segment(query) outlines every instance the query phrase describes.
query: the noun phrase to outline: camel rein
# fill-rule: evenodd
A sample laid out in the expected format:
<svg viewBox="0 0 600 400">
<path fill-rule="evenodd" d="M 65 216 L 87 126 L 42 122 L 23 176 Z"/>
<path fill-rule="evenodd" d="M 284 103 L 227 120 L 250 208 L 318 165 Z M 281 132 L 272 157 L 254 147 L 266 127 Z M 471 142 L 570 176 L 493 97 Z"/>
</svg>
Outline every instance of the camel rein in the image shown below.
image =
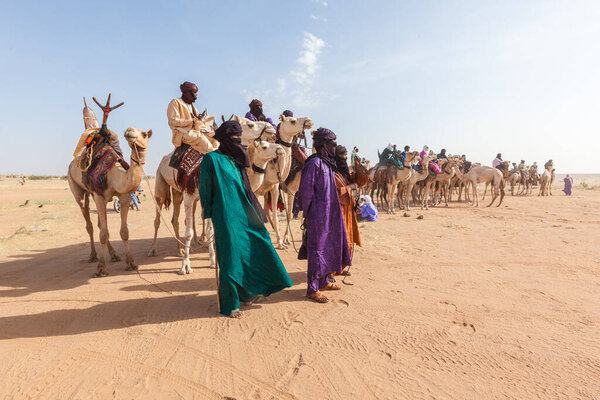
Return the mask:
<svg viewBox="0 0 600 400">
<path fill-rule="evenodd" d="M 289 232 L 294 250 L 298 253 L 300 253 L 296 247 L 291 227 L 290 214 L 291 210 L 287 211 L 289 206 L 285 201 L 285 199 L 283 196 L 284 192 L 282 192 L 282 189 L 287 191 L 286 184 L 282 181 L 280 163 L 278 157 L 277 162 L 272 160 L 269 162 L 272 162 L 276 172 L 279 183 L 278 189 L 280 198 L 281 197 L 284 204 L 284 208 L 286 217 L 287 225 L 287 232 Z M 274 217 L 276 218 L 276 214 L 277 204 L 275 204 L 275 208 L 273 210 Z"/>
</svg>

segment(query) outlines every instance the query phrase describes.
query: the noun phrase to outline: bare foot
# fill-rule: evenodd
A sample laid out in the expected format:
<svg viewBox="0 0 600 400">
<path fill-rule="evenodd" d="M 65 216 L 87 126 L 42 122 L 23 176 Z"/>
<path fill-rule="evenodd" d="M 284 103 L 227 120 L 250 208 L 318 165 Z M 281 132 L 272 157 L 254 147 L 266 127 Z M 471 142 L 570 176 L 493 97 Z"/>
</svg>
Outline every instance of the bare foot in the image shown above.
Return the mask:
<svg viewBox="0 0 600 400">
<path fill-rule="evenodd" d="M 230 315 L 230 318 L 234 318 L 237 319 L 242 317 L 242 312 L 238 310 L 234 310 Z"/>
</svg>

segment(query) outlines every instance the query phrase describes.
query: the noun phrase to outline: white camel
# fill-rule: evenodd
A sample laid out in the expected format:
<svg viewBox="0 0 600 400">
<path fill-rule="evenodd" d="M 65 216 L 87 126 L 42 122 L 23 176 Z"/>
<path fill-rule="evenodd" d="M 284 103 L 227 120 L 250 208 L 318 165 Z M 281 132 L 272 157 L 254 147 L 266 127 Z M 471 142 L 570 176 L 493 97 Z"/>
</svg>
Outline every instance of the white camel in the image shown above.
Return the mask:
<svg viewBox="0 0 600 400">
<path fill-rule="evenodd" d="M 280 182 L 284 183 L 290 172 L 292 156 L 291 151 L 291 146 L 295 138 L 306 129 L 311 129 L 315 123 L 308 117 L 297 118 L 280 115 L 280 124 L 278 130 L 278 138 L 277 143 L 282 146 L 284 153 L 281 157 L 278 157 L 276 162 L 269 162 L 266 169 L 263 184 L 255 191 L 256 197 L 264 196 L 265 210 L 276 235 L 277 244 L 277 248 L 282 249 L 288 248 L 280 234 L 278 217 L 277 212 L 277 206 L 279 199 L 279 194 Z M 267 202 L 270 195 L 270 212 L 268 209 Z M 291 213 L 291 206 L 288 205 L 286 211 Z M 251 151 L 248 155 L 252 158 Z"/>
<path fill-rule="evenodd" d="M 477 187 L 478 183 L 492 183 L 492 200 L 488 207 L 490 207 L 495 201 L 499 194 L 500 196 L 500 200 L 498 206 L 500 206 L 503 200 L 505 194 L 504 187 L 504 180 L 502 172 L 499 169 L 486 166 L 478 166 L 473 168 L 461 178 L 466 182 L 466 190 L 468 190 L 468 184 L 472 184 L 472 193 L 473 197 L 471 206 L 479 207 L 479 197 Z M 462 175 L 459 170 L 457 174 Z"/>
<path fill-rule="evenodd" d="M 148 256 L 158 256 L 157 243 L 157 234 L 160 223 L 160 215 L 162 207 L 168 208 L 171 201 L 171 192 L 173 196 L 173 213 L 172 224 L 174 229 L 180 254 L 183 256 L 181 269 L 178 274 L 190 274 L 192 271 L 189 256 L 190 245 L 195 232 L 195 212 L 199 199 L 199 192 L 189 193 L 184 189 L 178 187 L 176 182 L 177 170 L 169 166 L 172 152 L 162 158 L 157 170 L 155 188 L 156 212 L 154 224 L 155 230 L 153 244 Z M 275 130 L 268 122 L 254 122 L 244 118 L 233 116 L 236 121 L 240 122 L 242 129 L 242 142 L 247 143 L 251 140 L 261 137 L 266 139 L 274 136 Z M 184 203 L 185 221 L 185 243 L 182 243 L 179 237 L 179 225 L 178 220 L 181 203 Z M 205 243 L 208 245 L 210 267 L 214 269 L 216 261 L 213 242 L 209 240 Z M 214 135 L 214 126 L 205 123 L 199 131 L 210 137 Z M 203 221 L 203 229 L 206 235 L 210 236 L 212 229 L 211 220 Z M 213 149 L 205 149 L 204 153 L 211 151 Z"/>
<path fill-rule="evenodd" d="M 548 194 L 552 195 L 551 190 L 552 172 L 551 168 L 546 168 L 541 177 L 540 182 L 540 189 L 538 195 L 539 196 L 548 196 Z"/>
</svg>

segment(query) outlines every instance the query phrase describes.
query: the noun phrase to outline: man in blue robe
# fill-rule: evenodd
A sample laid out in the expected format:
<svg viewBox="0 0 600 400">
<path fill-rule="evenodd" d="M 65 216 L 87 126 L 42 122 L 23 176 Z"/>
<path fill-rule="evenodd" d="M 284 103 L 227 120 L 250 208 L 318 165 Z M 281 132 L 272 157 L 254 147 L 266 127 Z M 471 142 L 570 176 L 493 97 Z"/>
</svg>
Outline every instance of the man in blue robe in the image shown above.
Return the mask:
<svg viewBox="0 0 600 400">
<path fill-rule="evenodd" d="M 325 303 L 330 300 L 320 292 L 324 290 L 337 290 L 341 289 L 339 285 L 329 282 L 328 276 L 342 267 L 351 265 L 351 258 L 348 241 L 335 181 L 335 162 L 336 136 L 332 131 L 324 128 L 320 128 L 313 134 L 313 143 L 316 153 L 310 156 L 303 167 L 300 185 L 297 195 L 301 200 L 306 236 L 301 247 L 298 258 L 308 260 L 307 281 L 307 297 L 319 303 Z"/>
</svg>

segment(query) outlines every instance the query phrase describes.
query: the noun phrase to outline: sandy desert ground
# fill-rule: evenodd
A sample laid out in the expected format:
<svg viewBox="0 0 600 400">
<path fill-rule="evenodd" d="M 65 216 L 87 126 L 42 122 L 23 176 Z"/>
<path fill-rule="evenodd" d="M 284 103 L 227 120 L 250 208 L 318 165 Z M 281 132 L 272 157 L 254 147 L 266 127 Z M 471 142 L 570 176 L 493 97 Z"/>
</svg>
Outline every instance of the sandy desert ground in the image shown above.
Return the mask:
<svg viewBox="0 0 600 400">
<path fill-rule="evenodd" d="M 89 250 L 84 224 L 65 181 L 30 181 L 22 187 L 7 179 L 0 181 L 0 383 L 0 398 L 15 399 L 169 399 L 557 399 L 600 399 L 600 192 L 577 190 L 569 199 L 555 187 L 553 197 L 509 197 L 500 208 L 472 208 L 457 202 L 428 211 L 412 210 L 409 217 L 382 215 L 378 223 L 361 223 L 364 246 L 356 251 L 353 275 L 328 305 L 321 305 L 305 300 L 305 263 L 297 260 L 293 248 L 279 252 L 296 286 L 247 309 L 241 321 L 217 315 L 214 270 L 208 269 L 206 250 L 194 248 L 192 276 L 177 276 L 180 263 L 174 240 L 163 226 L 159 232 L 159 257 L 147 257 L 153 231 L 154 208 L 148 196 L 142 203 L 140 212 L 130 211 L 131 248 L 140 268 L 139 273 L 124 271 L 124 261 L 109 264 L 109 277 L 91 278 L 96 266 L 87 262 Z M 122 254 L 117 213 L 109 213 L 110 235 L 117 251 Z M 298 221 L 293 221 L 297 240 L 300 236 Z"/>
</svg>

